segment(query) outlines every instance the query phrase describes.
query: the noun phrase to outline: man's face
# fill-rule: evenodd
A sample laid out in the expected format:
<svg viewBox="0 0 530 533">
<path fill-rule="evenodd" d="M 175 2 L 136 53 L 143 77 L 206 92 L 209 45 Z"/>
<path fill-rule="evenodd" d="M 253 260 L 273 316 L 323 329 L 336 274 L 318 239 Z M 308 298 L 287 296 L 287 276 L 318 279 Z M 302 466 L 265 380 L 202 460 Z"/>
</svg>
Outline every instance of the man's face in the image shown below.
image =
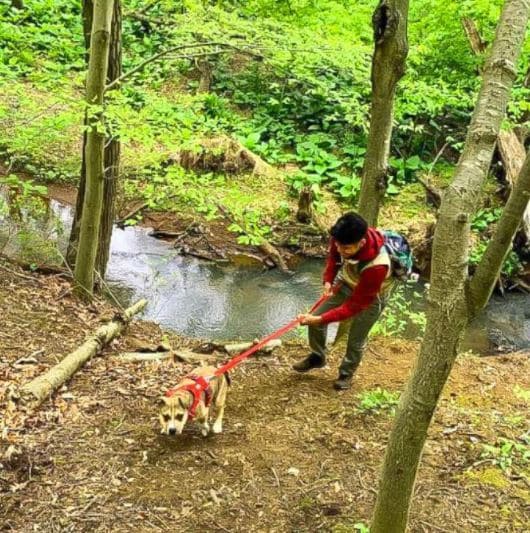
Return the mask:
<svg viewBox="0 0 530 533">
<path fill-rule="evenodd" d="M 337 242 L 336 245 L 338 251 L 342 257 L 347 258 L 354 256 L 364 245 L 366 241 L 365 239 L 361 239 L 359 242 L 352 244 L 344 244 Z"/>
</svg>

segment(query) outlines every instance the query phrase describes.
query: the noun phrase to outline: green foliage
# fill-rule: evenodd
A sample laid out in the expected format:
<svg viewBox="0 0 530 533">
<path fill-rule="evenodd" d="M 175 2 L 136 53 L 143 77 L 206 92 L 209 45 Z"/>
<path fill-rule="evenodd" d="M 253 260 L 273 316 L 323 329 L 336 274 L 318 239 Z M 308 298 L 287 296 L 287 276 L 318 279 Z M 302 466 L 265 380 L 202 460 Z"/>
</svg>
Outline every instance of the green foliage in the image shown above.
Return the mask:
<svg viewBox="0 0 530 533">
<path fill-rule="evenodd" d="M 476 214 L 471 224 L 471 228 L 476 231 L 481 232 L 487 229 L 490 224 L 496 223 L 502 214 L 503 208 L 489 208 L 485 209 L 480 209 Z"/>
<path fill-rule="evenodd" d="M 501 269 L 501 274 L 511 278 L 520 271 L 522 267 L 521 262 L 517 254 L 513 250 L 508 253 Z M 469 259 L 469 264 L 473 266 L 478 264 L 482 259 L 488 245 L 489 241 L 481 238 L 473 247 L 470 252 Z"/>
<path fill-rule="evenodd" d="M 411 324 L 417 331 L 417 336 L 422 336 L 426 323 L 426 317 L 424 311 L 414 310 L 414 305 L 420 301 L 422 297 L 421 293 L 414 291 L 409 297 L 405 293 L 405 285 L 399 283 L 396 287 L 383 313 L 370 332 L 370 336 L 376 336 L 393 337 L 402 335 Z"/>
<path fill-rule="evenodd" d="M 220 177 L 205 176 L 202 181 L 192 173 L 168 173 L 166 182 L 148 183 L 174 154 L 208 136 L 231 135 L 273 165 L 294 164 L 300 171 L 289 173 L 288 181 L 294 192 L 310 184 L 316 196 L 316 208 L 322 210 L 321 193 L 326 189 L 348 204 L 356 202 L 365 152 L 370 105 L 370 67 L 373 44 L 371 17 L 375 4 L 362 0 L 350 4 L 339 0 L 262 0 L 205 2 L 160 0 L 149 4 L 147 21 L 123 16 L 123 67 L 125 72 L 164 49 L 201 42 L 224 42 L 234 47 L 223 51 L 210 47 L 192 49 L 198 52 L 216 50 L 208 59 L 214 77 L 210 94 L 196 94 L 198 71 L 195 59 L 169 55 L 144 67 L 118 89 L 108 93 L 104 111 L 108 133 L 122 142 L 122 173 L 142 177 L 137 187 L 154 206 L 174 205 L 166 199 L 176 193 L 175 205 L 187 205 L 210 218 L 216 216 L 211 184 Z M 25 0 L 25 10 L 12 9 L 10 0 L 0 0 L 0 145 L 5 159 L 21 164 L 39 179 L 76 181 L 79 172 L 85 62 L 80 3 L 63 0 Z M 435 0 L 419 0 L 410 6 L 410 48 L 406 75 L 400 82 L 396 98 L 389 195 L 397 195 L 425 169 L 445 142 L 451 147 L 453 159 L 460 151 L 479 83 L 478 68 L 482 60 L 473 56 L 461 27 L 461 16 L 473 17 L 486 41 L 491 42 L 502 0 L 467 0 L 445 4 Z M 258 242 L 270 232 L 254 205 L 249 212 L 234 210 L 234 228 L 242 242 Z M 530 59 L 530 45 L 527 39 L 509 109 L 509 120 L 519 120 L 529 109 L 530 91 L 522 84 Z M 123 11 L 136 12 L 147 5 L 147 0 L 131 0 Z M 474 222 L 474 228 L 492 223 L 485 215 Z M 518 268 L 512 257 L 506 269 Z M 472 262 L 480 256 L 480 249 L 473 253 Z M 400 329 L 398 323 L 388 326 L 390 330 Z"/>
<path fill-rule="evenodd" d="M 530 432 L 525 432 L 517 441 L 505 438 L 499 438 L 497 442 L 493 445 L 487 444 L 483 444 L 483 449 L 482 458 L 490 459 L 493 464 L 499 467 L 505 472 L 510 472 L 514 470 L 525 469 L 530 462 Z"/>
<path fill-rule="evenodd" d="M 2 222 L 2 229 L 0 233 L 0 240 L 2 249 L 6 247 L 20 259 L 30 264 L 61 264 L 61 257 L 56 246 L 56 238 L 62 234 L 62 227 L 59 221 L 54 217 L 49 208 L 45 196 L 48 192 L 45 186 L 37 185 L 31 180 L 23 180 L 13 174 L 0 178 L 0 222 Z"/>
<path fill-rule="evenodd" d="M 331 531 L 333 533 L 370 533 L 369 527 L 363 522 L 359 522 L 355 523 L 339 523 L 332 526 Z"/>
<path fill-rule="evenodd" d="M 530 404 L 530 389 L 525 389 L 517 385 L 516 385 L 514 389 L 514 393 L 516 397 L 524 401 L 529 404 Z"/>
<path fill-rule="evenodd" d="M 394 392 L 379 388 L 372 390 L 366 391 L 356 396 L 359 400 L 358 409 L 362 412 L 379 413 L 385 410 L 390 410 L 394 413 L 394 408 L 399 402 L 400 392 Z"/>
<path fill-rule="evenodd" d="M 232 209 L 231 214 L 235 221 L 229 226 L 229 230 L 239 234 L 238 243 L 248 245 L 260 245 L 269 237 L 272 231 L 269 225 L 263 224 L 261 211 L 254 209 L 245 208 L 241 209 Z"/>
</svg>

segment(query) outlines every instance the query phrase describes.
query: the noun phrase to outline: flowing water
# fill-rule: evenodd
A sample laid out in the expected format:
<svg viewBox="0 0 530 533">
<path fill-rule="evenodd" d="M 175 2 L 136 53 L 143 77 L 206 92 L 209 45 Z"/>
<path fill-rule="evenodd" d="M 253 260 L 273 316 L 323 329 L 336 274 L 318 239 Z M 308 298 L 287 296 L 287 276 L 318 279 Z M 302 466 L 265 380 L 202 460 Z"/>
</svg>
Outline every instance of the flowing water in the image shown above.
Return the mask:
<svg viewBox="0 0 530 533">
<path fill-rule="evenodd" d="M 164 328 L 189 336 L 214 340 L 260 337 L 280 327 L 298 313 L 307 309 L 319 297 L 323 260 L 309 260 L 302 262 L 295 273 L 290 275 L 274 270 L 265 270 L 207 263 L 193 258 L 180 256 L 171 244 L 150 237 L 148 228 L 130 227 L 123 230 L 116 228 L 113 234 L 107 276 L 107 282 L 112 293 L 124 305 L 143 297 L 149 302 L 144 318 L 157 322 Z M 491 353 L 494 346 L 509 349 L 530 347 L 530 296 L 512 293 L 507 298 L 494 297 L 485 311 L 468 329 L 463 347 L 482 354 Z M 49 203 L 52 211 L 66 229 L 71 225 L 72 208 L 53 200 Z M 422 311 L 425 298 L 412 298 L 412 292 L 423 292 L 423 285 L 419 284 L 405 290 L 405 297 L 410 300 L 408 310 Z M 410 311 L 399 317 L 407 322 L 402 335 L 409 337 L 416 337 L 419 331 L 409 320 Z M 66 241 L 65 232 L 58 237 L 64 250 Z"/>
</svg>

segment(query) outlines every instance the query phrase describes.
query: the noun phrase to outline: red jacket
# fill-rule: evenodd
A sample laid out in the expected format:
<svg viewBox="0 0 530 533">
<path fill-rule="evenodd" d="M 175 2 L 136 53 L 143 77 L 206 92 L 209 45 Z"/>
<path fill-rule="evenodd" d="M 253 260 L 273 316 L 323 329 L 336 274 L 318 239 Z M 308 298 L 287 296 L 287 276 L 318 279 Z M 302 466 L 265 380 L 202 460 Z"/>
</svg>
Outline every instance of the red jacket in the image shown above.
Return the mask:
<svg viewBox="0 0 530 533">
<path fill-rule="evenodd" d="M 377 296 L 387 275 L 388 266 L 376 265 L 361 271 L 359 282 L 352 292 L 351 296 L 341 305 L 321 314 L 323 324 L 345 320 L 354 316 L 370 306 Z M 353 258 L 360 261 L 371 261 L 377 256 L 384 243 L 384 236 L 374 228 L 368 228 L 365 244 Z M 341 257 L 337 249 L 335 240 L 331 238 L 328 255 L 323 276 L 323 282 L 333 283 L 341 265 Z"/>
</svg>

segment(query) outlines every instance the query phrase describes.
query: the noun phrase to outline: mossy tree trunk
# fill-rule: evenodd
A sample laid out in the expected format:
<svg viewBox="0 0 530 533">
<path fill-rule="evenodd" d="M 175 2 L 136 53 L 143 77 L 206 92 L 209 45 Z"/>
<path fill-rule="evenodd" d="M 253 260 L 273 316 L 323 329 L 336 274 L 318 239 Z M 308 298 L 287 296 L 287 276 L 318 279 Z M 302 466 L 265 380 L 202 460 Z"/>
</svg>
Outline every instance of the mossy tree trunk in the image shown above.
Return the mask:
<svg viewBox="0 0 530 533">
<path fill-rule="evenodd" d="M 120 150 L 120 142 L 114 136 L 106 139 L 104 157 L 105 175 L 104 196 L 96 265 L 96 269 L 100 276 L 104 276 L 108 261 L 110 249 L 110 243 L 115 215 L 115 202 L 117 183 L 119 176 Z M 122 75 L 122 58 L 121 47 L 122 25 L 121 0 L 115 0 L 112 19 L 111 36 L 107 74 L 107 83 L 111 83 Z M 67 261 L 71 266 L 75 265 L 79 237 L 80 225 L 84 200 L 86 181 L 86 167 L 85 154 L 87 134 L 83 134 L 83 142 L 81 172 L 75 212 L 71 230 L 67 255 Z M 93 0 L 83 0 L 83 25 L 85 41 L 85 45 L 87 52 L 86 59 L 88 64 L 88 51 L 90 47 L 90 37 L 92 24 Z M 84 123 L 87 124 L 87 116 Z"/>
<path fill-rule="evenodd" d="M 394 98 L 397 84 L 405 72 L 405 63 L 408 52 L 407 27 L 409 0 L 380 0 L 372 19 L 375 47 L 372 63 L 372 98 L 370 127 L 362 176 L 362 183 L 358 205 L 358 210 L 372 226 L 376 224 L 381 203 L 387 187 L 388 163 L 392 130 Z"/>
<path fill-rule="evenodd" d="M 474 278 L 468 282 L 468 258 L 470 235 L 470 222 L 477 207 L 482 187 L 490 165 L 495 144 L 516 72 L 516 66 L 524 37 L 530 8 L 529 0 L 506 0 L 490 56 L 483 70 L 483 83 L 468 132 L 465 147 L 456 169 L 454 180 L 445 192 L 434 237 L 431 282 L 427 313 L 427 326 L 420 352 L 411 377 L 402 396 L 386 452 L 371 529 L 372 533 L 400 533 L 406 530 L 410 499 L 414 485 L 417 469 L 429 426 L 438 401 L 456 357 L 458 345 L 467 323 L 487 301 L 495 280 L 516 228 L 513 218 L 522 216 L 521 202 L 510 201 L 499 224 L 499 231 L 494 237 Z M 528 183 L 528 179 L 521 176 L 511 195 L 518 194 Z"/>
<path fill-rule="evenodd" d="M 119 171 L 121 147 L 119 139 L 111 133 L 106 140 L 104 156 L 105 177 L 103 207 L 101 219 L 100 234 L 96 264 L 96 268 L 102 278 L 104 277 L 110 253 L 110 245 L 115 217 L 115 207 L 117 186 L 119 177 Z M 122 33 L 122 23 L 121 4 L 120 0 L 114 0 L 114 5 L 111 30 L 111 38 L 107 76 L 107 84 L 122 76 L 122 53 L 121 49 Z"/>
<path fill-rule="evenodd" d="M 114 1 L 110 0 L 95 0 L 94 4 L 89 63 L 86 87 L 86 103 L 88 111 L 88 130 L 85 150 L 86 168 L 86 186 L 80 225 L 79 241 L 75 265 L 74 276 L 79 294 L 86 296 L 92 295 L 94 286 L 94 275 L 99 238 L 100 222 L 103 204 L 103 196 L 105 175 L 104 162 L 105 132 L 103 111 L 102 113 L 109 54 L 111 25 Z"/>
</svg>

